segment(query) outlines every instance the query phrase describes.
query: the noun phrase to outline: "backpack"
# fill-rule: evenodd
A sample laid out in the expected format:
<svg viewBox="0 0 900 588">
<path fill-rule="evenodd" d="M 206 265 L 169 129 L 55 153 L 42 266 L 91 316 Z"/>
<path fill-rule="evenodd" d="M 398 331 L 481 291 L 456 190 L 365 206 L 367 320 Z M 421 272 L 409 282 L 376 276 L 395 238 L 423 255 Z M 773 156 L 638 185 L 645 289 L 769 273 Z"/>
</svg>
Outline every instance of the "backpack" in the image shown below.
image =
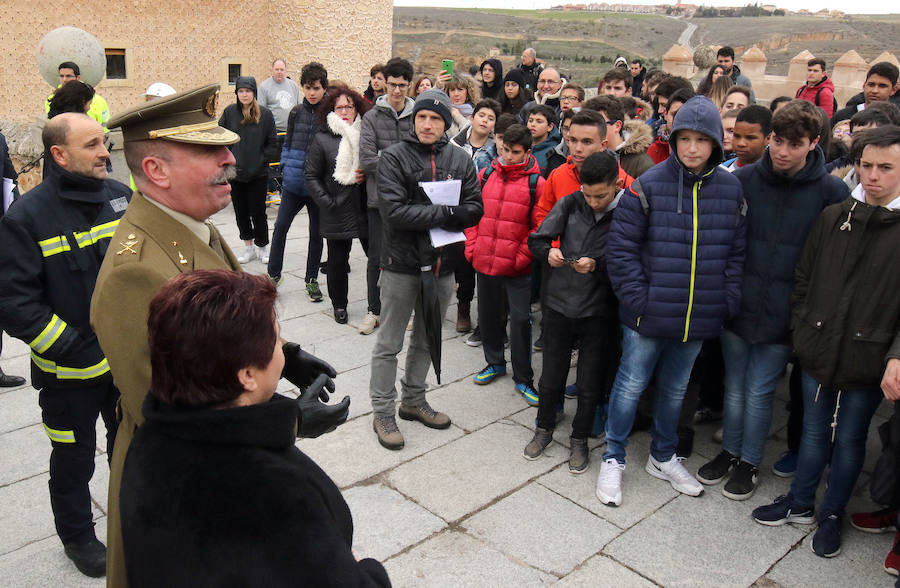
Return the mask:
<svg viewBox="0 0 900 588">
<path fill-rule="evenodd" d="M 528 180 L 530 199 L 530 208 L 533 209 L 536 201 L 536 190 L 540 173 L 531 173 Z M 481 181 L 481 187 L 483 188 L 491 174 L 494 170 L 492 166 L 489 166 L 485 168 Z"/>
<path fill-rule="evenodd" d="M 819 87 L 815 95 L 813 103 L 817 106 L 821 106 L 819 103 L 819 97 L 824 87 Z M 833 94 L 833 106 L 832 115 L 838 111 L 838 104 L 836 99 Z M 799 98 L 806 86 L 801 86 L 803 87 L 799 88 L 794 98 Z"/>
</svg>

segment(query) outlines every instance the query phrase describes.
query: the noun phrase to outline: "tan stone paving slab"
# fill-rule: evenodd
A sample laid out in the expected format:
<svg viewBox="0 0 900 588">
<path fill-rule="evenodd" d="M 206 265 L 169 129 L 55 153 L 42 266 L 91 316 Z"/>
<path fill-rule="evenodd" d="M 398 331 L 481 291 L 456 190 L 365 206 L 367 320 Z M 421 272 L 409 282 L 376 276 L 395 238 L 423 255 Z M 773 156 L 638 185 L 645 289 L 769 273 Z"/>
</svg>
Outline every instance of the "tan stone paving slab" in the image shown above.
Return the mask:
<svg viewBox="0 0 900 588">
<path fill-rule="evenodd" d="M 2 450 L 0 450 L 0 486 L 13 483 L 48 471 L 51 445 L 42 425 L 37 424 L 6 433 L 2 435 Z"/>
<path fill-rule="evenodd" d="M 336 390 L 330 402 L 332 403 L 340 401 L 345 395 L 349 395 L 351 399 L 349 418 L 353 419 L 362 415 L 366 415 L 372 413 L 372 407 L 369 393 L 370 371 L 370 365 L 365 365 L 357 368 L 339 373 L 335 380 Z"/>
<path fill-rule="evenodd" d="M 358 486 L 344 490 L 343 495 L 348 504 L 353 515 L 354 527 L 353 549 L 357 558 L 372 557 L 379 560 L 383 560 L 424 539 L 446 527 L 446 522 L 404 497 L 399 493 L 381 484 L 365 486 Z"/>
<path fill-rule="evenodd" d="M 564 400 L 564 417 L 561 421 L 557 423 L 553 433 L 553 440 L 568 448 L 570 445 L 570 438 L 572 431 L 572 422 L 577 406 L 577 400 L 573 399 Z M 533 432 L 536 426 L 537 408 L 529 407 L 522 399 L 521 401 L 525 409 L 511 416 L 510 419 L 521 424 L 529 429 Z M 592 449 L 600 446 L 605 445 L 605 438 L 596 438 L 590 437 L 588 440 L 588 446 Z"/>
<path fill-rule="evenodd" d="M 379 445 L 375 434 L 372 429 L 372 417 L 362 416 L 340 426 L 336 431 L 315 439 L 302 439 L 297 441 L 297 446 L 308 455 L 329 474 L 339 487 L 344 488 L 373 476 L 460 437 L 464 433 L 458 428 L 453 426 L 445 430 L 428 429 L 419 423 L 405 421 L 398 419 L 398 425 L 405 438 L 405 447 L 398 451 L 388 450 Z"/>
<path fill-rule="evenodd" d="M 95 470 L 89 485 L 91 496 L 96 505 L 105 516 L 108 510 L 109 467 L 106 454 L 100 454 L 95 459 Z"/>
<path fill-rule="evenodd" d="M 4 415 L 0 422 L 0 434 L 41 423 L 41 410 L 38 403 L 38 391 L 27 385 L 0 393 L 0 414 Z"/>
<path fill-rule="evenodd" d="M 541 570 L 558 575 L 565 575 L 578 565 L 596 553 L 608 542 L 619 534 L 621 530 L 567 499 L 535 483 L 531 483 L 495 504 L 467 519 L 463 524 L 469 534 L 490 544 L 495 548 L 515 558 L 520 559 Z"/>
<path fill-rule="evenodd" d="M 450 415 L 456 425 L 468 431 L 472 431 L 482 428 L 499 419 L 507 417 L 527 407 L 520 395 L 510 387 L 504 386 L 498 382 L 487 386 L 476 385 L 468 376 L 446 386 L 431 391 L 428 396 L 430 403 L 436 408 Z"/>
<path fill-rule="evenodd" d="M 0 487 L 0 519 L 5 530 L 0 535 L 0 554 L 5 554 L 18 549 L 30 543 L 56 534 L 50 504 L 48 486 L 49 474 L 42 474 L 31 478 Z"/>
<path fill-rule="evenodd" d="M 595 588 L 599 586 L 613 586 L 617 588 L 650 588 L 656 585 L 638 574 L 617 562 L 607 556 L 601 554 L 591 558 L 574 571 L 553 585 L 558 588 Z"/>
<path fill-rule="evenodd" d="M 425 587 L 514 586 L 518 587 L 545 586 L 551 584 L 556 578 L 528 566 L 524 561 L 512 559 L 482 542 L 466 534 L 456 531 L 446 531 L 428 540 L 409 551 L 386 561 L 385 565 L 393 585 L 399 587 Z"/>
<path fill-rule="evenodd" d="M 372 337 L 360 336 L 356 330 L 345 325 L 338 325 L 332 322 L 338 328 L 339 336 L 315 342 L 308 346 L 303 346 L 307 351 L 329 362 L 339 373 L 357 368 L 371 363 L 372 350 L 376 340 Z"/>
<path fill-rule="evenodd" d="M 553 467 L 567 457 L 567 453 L 559 446 L 555 457 L 533 461 L 524 460 L 521 452 L 531 436 L 527 430 L 517 424 L 505 421 L 490 425 L 392 470 L 388 475 L 389 483 L 447 521 L 454 521 L 489 503 L 519 485 Z"/>
<path fill-rule="evenodd" d="M 807 531 L 794 526 L 768 527 L 754 523 L 750 517 L 751 509 L 769 500 L 756 495 L 743 503 L 727 499 L 718 492 L 710 492 L 699 497 L 679 496 L 625 532 L 605 547 L 603 552 L 660 584 L 676 586 L 749 586 L 786 553 Z"/>
<path fill-rule="evenodd" d="M 458 336 L 453 325 L 448 321 L 444 321 L 442 333 L 443 340 L 442 344 L 441 375 L 441 383 L 445 384 L 471 376 L 479 371 L 484 365 L 483 352 L 480 347 L 474 348 L 464 344 L 464 338 Z M 404 342 L 404 350 L 398 356 L 398 362 L 401 367 L 405 365 L 409 338 Z M 437 380 L 432 366 L 429 370 L 426 380 L 432 385 L 437 385 Z"/>
<path fill-rule="evenodd" d="M 55 586 L 68 588 L 95 587 L 105 586 L 105 578 L 90 578 L 81 574 L 64 554 L 63 547 L 57 536 L 52 536 L 36 541 L 7 554 L 0 556 L 0 584 L 12 587 L 41 586 Z M 96 520 L 95 531 L 99 539 L 105 543 L 106 537 L 106 518 Z"/>
</svg>

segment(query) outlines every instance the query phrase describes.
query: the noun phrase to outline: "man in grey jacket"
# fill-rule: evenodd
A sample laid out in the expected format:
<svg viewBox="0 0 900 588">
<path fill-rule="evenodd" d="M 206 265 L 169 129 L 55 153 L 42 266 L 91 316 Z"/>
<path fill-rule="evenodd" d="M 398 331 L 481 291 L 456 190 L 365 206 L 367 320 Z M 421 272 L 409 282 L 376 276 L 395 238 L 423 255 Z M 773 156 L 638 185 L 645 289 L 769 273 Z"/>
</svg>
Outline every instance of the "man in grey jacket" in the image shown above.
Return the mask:
<svg viewBox="0 0 900 588">
<path fill-rule="evenodd" d="M 414 100 L 406 95 L 414 74 L 412 66 L 406 59 L 394 58 L 385 65 L 386 94 L 377 98 L 374 107 L 363 117 L 360 138 L 360 165 L 367 178 L 366 183 L 369 244 L 367 271 L 368 300 L 372 301 L 365 318 L 359 326 L 360 334 L 370 335 L 380 324 L 380 296 L 378 284 L 381 261 L 382 223 L 378 206 L 377 167 L 381 152 L 388 147 L 399 142 L 408 135 L 412 119 Z"/>
<path fill-rule="evenodd" d="M 729 46 L 722 46 L 717 53 L 717 63 L 725 68 L 725 74 L 730 76 L 735 85 L 744 86 L 751 89 L 750 103 L 755 105 L 756 101 L 752 88 L 752 84 L 749 78 L 741 73 L 740 69 L 735 63 L 735 53 L 733 48 Z"/>
</svg>

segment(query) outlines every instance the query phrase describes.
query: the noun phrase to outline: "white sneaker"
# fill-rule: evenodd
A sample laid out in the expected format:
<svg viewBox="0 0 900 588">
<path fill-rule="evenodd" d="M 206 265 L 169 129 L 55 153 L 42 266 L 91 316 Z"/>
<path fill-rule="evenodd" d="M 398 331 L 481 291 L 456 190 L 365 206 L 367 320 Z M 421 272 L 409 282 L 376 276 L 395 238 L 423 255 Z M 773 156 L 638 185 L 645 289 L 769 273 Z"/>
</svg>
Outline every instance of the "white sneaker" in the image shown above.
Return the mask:
<svg viewBox="0 0 900 588">
<path fill-rule="evenodd" d="M 237 259 L 239 263 L 244 264 L 248 263 L 253 260 L 256 259 L 257 255 L 256 247 L 253 245 L 245 246 L 245 250 L 243 254 L 238 256 Z"/>
<path fill-rule="evenodd" d="M 669 481 L 673 488 L 679 492 L 692 496 L 699 496 L 703 491 L 703 487 L 684 467 L 679 459 L 674 454 L 668 462 L 659 462 L 650 456 L 646 465 L 646 470 L 650 475 L 663 480 Z"/>
<path fill-rule="evenodd" d="M 596 494 L 599 500 L 606 505 L 617 506 L 622 503 L 621 482 L 622 474 L 625 469 L 625 464 L 620 464 L 615 458 L 609 458 L 601 463 L 601 467 L 596 486 Z"/>
<path fill-rule="evenodd" d="M 267 246 L 259 247 L 257 245 L 256 250 L 257 256 L 262 264 L 268 264 L 269 258 L 269 245 L 265 245 Z"/>
<path fill-rule="evenodd" d="M 380 319 L 379 315 L 375 315 L 370 310 L 366 315 L 364 319 L 359 325 L 358 329 L 361 335 L 366 335 L 370 334 L 380 325 Z"/>
</svg>

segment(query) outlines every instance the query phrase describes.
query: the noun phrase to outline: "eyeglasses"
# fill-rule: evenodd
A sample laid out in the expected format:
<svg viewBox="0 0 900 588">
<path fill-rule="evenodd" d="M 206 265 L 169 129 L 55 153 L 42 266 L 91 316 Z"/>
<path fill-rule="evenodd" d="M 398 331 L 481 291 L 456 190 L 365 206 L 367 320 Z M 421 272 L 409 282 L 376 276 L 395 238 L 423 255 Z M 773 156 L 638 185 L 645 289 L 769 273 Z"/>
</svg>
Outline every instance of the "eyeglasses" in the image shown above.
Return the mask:
<svg viewBox="0 0 900 588">
<path fill-rule="evenodd" d="M 576 102 L 580 99 L 576 96 L 563 96 L 561 97 L 560 98 L 560 102 Z"/>
<path fill-rule="evenodd" d="M 388 82 L 386 85 L 387 85 L 388 89 L 393 90 L 398 90 L 405 91 L 409 88 L 410 84 L 406 83 L 402 84 L 397 84 Z"/>
<path fill-rule="evenodd" d="M 848 130 L 835 130 L 832 134 L 836 137 L 852 136 L 852 132 Z"/>
<path fill-rule="evenodd" d="M 336 106 L 334 107 L 334 111 L 342 111 L 355 110 L 355 105 L 349 104 L 351 105 L 344 105 Z"/>
</svg>

